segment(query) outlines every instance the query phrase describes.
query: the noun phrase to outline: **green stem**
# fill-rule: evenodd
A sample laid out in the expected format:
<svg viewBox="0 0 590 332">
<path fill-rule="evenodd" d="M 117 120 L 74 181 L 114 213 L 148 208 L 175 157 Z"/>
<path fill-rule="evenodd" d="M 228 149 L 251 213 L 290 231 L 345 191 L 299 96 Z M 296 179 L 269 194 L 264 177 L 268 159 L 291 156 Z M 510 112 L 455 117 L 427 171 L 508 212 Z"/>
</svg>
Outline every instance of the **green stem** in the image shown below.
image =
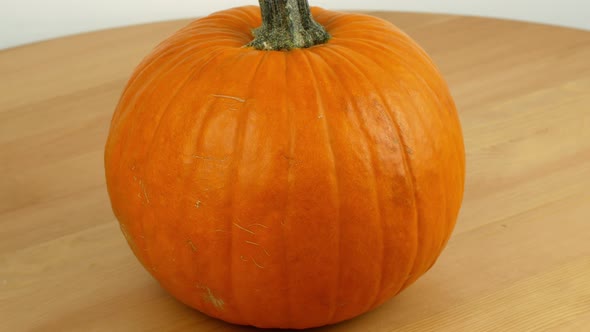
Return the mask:
<svg viewBox="0 0 590 332">
<path fill-rule="evenodd" d="M 330 37 L 325 28 L 315 21 L 312 16 L 309 5 L 307 0 L 259 0 L 261 10 L 262 24 L 259 28 L 253 30 L 254 40 L 247 45 L 260 50 L 289 50 L 297 48 L 307 48 L 316 45 L 326 43 Z"/>
</svg>

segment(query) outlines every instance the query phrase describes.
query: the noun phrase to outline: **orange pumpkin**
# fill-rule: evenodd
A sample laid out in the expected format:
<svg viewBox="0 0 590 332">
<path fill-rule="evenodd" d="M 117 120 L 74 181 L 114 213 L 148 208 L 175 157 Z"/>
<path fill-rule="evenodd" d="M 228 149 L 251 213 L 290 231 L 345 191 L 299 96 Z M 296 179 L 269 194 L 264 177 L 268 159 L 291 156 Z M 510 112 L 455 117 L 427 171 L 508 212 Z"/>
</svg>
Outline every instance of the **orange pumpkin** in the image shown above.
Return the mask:
<svg viewBox="0 0 590 332">
<path fill-rule="evenodd" d="M 305 328 L 343 321 L 375 308 L 411 284 L 433 265 L 452 232 L 461 205 L 464 183 L 464 146 L 457 113 L 447 85 L 431 60 L 415 42 L 390 23 L 374 17 L 312 8 L 313 21 L 306 0 L 271 1 L 261 0 L 264 24 L 253 43 L 252 29 L 262 24 L 260 8 L 249 6 L 222 11 L 191 23 L 158 46 L 138 67 L 127 86 L 114 115 L 105 152 L 106 179 L 113 209 L 133 253 L 168 292 L 184 303 L 204 313 L 232 323 L 262 327 Z"/>
</svg>

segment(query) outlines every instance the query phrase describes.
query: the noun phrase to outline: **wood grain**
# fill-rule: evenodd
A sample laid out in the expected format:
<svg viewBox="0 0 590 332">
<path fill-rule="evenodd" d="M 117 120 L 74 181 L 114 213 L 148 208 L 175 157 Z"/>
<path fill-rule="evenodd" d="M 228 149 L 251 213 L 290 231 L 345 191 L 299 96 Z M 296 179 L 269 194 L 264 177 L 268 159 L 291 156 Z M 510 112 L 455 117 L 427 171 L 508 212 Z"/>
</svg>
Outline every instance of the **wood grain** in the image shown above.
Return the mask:
<svg viewBox="0 0 590 332">
<path fill-rule="evenodd" d="M 590 128 L 590 32 L 548 26 L 471 17 L 382 12 L 373 14 L 389 19 L 414 37 L 432 56 L 448 80 L 460 110 L 466 140 L 468 176 L 464 204 L 454 236 L 436 266 L 412 287 L 376 310 L 351 321 L 316 331 L 587 331 L 590 327 Z M 132 256 L 110 210 L 104 182 L 102 156 L 109 120 L 124 85 L 136 63 L 157 43 L 188 22 L 174 21 L 85 34 L 0 51 L 0 330 L 7 331 L 255 331 L 250 328 L 233 326 L 208 318 L 178 303 L 164 292 Z"/>
</svg>

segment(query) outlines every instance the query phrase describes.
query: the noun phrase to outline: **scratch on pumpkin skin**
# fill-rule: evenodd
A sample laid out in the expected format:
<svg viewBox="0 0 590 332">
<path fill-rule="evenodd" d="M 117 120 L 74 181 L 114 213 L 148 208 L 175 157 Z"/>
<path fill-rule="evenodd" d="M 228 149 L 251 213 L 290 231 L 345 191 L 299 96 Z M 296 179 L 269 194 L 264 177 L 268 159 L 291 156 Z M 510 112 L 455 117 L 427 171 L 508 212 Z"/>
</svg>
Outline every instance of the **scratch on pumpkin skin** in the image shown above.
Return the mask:
<svg viewBox="0 0 590 332">
<path fill-rule="evenodd" d="M 253 257 L 250 257 L 255 265 L 259 268 L 262 269 L 264 269 L 264 266 L 263 266 L 258 263 L 257 262 Z"/>
<path fill-rule="evenodd" d="M 256 226 L 268 229 L 268 226 L 258 223 L 253 223 L 255 224 L 250 224 L 248 227 Z"/>
<path fill-rule="evenodd" d="M 234 222 L 233 224 L 240 229 L 249 233 L 253 235 L 254 235 L 256 234 L 252 231 Z"/>
<path fill-rule="evenodd" d="M 246 262 L 249 260 L 245 258 L 243 258 L 245 257 L 241 255 L 240 258 L 242 261 Z"/>
<path fill-rule="evenodd" d="M 205 290 L 206 294 L 203 294 L 203 299 L 208 302 L 212 304 L 215 308 L 219 310 L 223 310 L 225 304 L 223 300 L 215 296 L 210 289 L 210 288 L 203 286 L 196 286 L 199 288 Z"/>
<path fill-rule="evenodd" d="M 259 247 L 263 250 L 266 255 L 270 257 L 270 253 L 263 247 L 258 243 L 250 241 L 245 241 L 245 243 L 253 245 Z"/>
<path fill-rule="evenodd" d="M 145 186 L 145 183 L 141 180 L 139 180 L 139 183 L 143 193 L 143 195 L 145 199 L 147 204 L 151 203 L 150 202 Z"/>
<path fill-rule="evenodd" d="M 224 98 L 234 100 L 245 104 L 246 100 L 238 97 L 232 96 L 227 95 L 213 94 L 213 97 L 222 98 Z"/>
<path fill-rule="evenodd" d="M 222 162 L 226 161 L 228 157 L 227 156 L 223 157 L 216 157 L 206 156 L 194 154 L 193 153 L 192 157 L 198 159 L 210 161 L 217 161 Z"/>
<path fill-rule="evenodd" d="M 197 252 L 197 249 L 193 242 L 190 240 L 188 240 L 187 243 L 193 252 Z"/>
</svg>

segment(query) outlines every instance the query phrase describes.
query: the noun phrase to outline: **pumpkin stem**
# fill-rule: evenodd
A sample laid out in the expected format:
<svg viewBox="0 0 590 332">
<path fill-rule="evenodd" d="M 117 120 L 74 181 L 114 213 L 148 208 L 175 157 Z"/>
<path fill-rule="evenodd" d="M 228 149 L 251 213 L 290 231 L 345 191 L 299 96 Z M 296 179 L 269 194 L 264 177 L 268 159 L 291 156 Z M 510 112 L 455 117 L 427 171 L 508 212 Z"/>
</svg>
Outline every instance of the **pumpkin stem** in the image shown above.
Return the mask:
<svg viewBox="0 0 590 332">
<path fill-rule="evenodd" d="M 261 50 L 289 50 L 297 48 L 307 48 L 316 45 L 326 43 L 330 37 L 325 28 L 315 21 L 312 16 L 309 5 L 307 0 L 259 0 L 262 19 L 262 25 L 252 31 L 255 39 L 246 45 Z"/>
</svg>

